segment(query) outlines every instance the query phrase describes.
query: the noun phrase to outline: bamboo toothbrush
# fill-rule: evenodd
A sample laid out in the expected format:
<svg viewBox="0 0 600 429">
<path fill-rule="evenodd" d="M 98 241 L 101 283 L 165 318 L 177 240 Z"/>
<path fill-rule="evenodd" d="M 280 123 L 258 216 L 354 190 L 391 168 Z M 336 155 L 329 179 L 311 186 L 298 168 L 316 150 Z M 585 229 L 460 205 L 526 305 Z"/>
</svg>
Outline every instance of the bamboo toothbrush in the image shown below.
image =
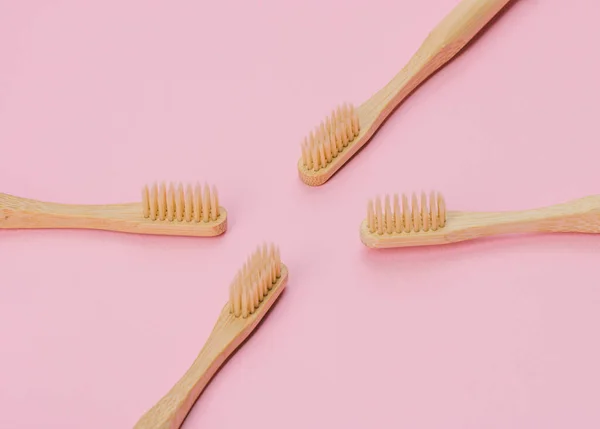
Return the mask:
<svg viewBox="0 0 600 429">
<path fill-rule="evenodd" d="M 437 26 L 428 36 L 406 65 L 388 84 L 357 108 L 347 104 L 338 107 L 306 137 L 301 146 L 302 155 L 298 163 L 299 176 L 304 183 L 311 186 L 320 186 L 328 180 L 366 144 L 395 108 L 415 89 L 430 76 L 454 57 L 510 0 L 462 0 Z"/>
<path fill-rule="evenodd" d="M 590 196 L 547 207 L 522 211 L 490 212 L 447 212 L 445 201 L 441 194 L 432 191 L 429 198 L 423 192 L 419 199 L 416 194 L 412 194 L 411 203 L 405 194 L 400 198 L 396 194 L 391 202 L 390 195 L 385 196 L 384 204 L 379 197 L 368 202 L 366 219 L 361 223 L 360 230 L 361 241 L 367 246 L 373 248 L 389 248 L 447 244 L 494 235 L 516 233 L 550 233 L 554 232 L 593 233 L 600 233 L 600 195 Z"/>
<path fill-rule="evenodd" d="M 149 410 L 135 425 L 133 429 L 175 429 L 181 426 L 187 415 L 208 383 L 229 356 L 235 351 L 257 326 L 286 287 L 288 275 L 287 268 L 281 263 L 279 251 L 272 244 L 268 251 L 266 244 L 258 248 L 238 272 L 230 285 L 229 300 L 224 307 L 206 343 L 189 369 L 164 397 Z"/>
<path fill-rule="evenodd" d="M 66 228 L 107 230 L 131 233 L 163 235 L 198 236 L 215 236 L 224 233 L 227 228 L 227 214 L 224 208 L 219 206 L 217 190 L 206 185 L 203 191 L 198 184 L 193 190 L 190 184 L 185 191 L 181 183 L 177 188 L 171 182 L 168 187 L 164 182 L 159 185 L 155 184 L 150 188 L 145 185 L 142 192 L 142 203 L 136 203 L 101 205 L 83 205 L 63 204 L 27 199 L 6 194 L 0 194 L 0 229 L 31 229 Z"/>
</svg>

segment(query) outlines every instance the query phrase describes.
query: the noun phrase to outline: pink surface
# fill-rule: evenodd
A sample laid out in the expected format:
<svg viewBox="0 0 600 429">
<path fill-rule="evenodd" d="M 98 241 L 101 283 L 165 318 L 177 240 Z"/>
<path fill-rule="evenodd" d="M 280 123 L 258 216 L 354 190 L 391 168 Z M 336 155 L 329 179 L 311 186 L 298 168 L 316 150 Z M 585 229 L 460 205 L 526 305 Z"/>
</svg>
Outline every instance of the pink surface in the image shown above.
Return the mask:
<svg viewBox="0 0 600 429">
<path fill-rule="evenodd" d="M 475 45 L 421 88 L 394 114 L 364 152 L 323 188 L 308 188 L 296 178 L 300 139 L 335 105 L 347 100 L 358 104 L 382 86 L 401 68 L 429 31 L 458 1 L 454 0 L 342 2 L 336 0 L 296 2 L 238 0 L 226 2 L 26 2 L 1 2 L 0 16 L 0 191 L 37 199 L 77 203 L 103 203 L 137 201 L 142 184 L 156 180 L 206 180 L 217 185 L 231 217 L 229 233 L 217 239 L 170 238 L 83 231 L 0 231 L 0 428 L 128 428 L 169 389 L 195 358 L 227 297 L 227 284 L 248 253 L 263 239 L 278 242 L 291 273 L 288 289 L 267 320 L 210 384 L 185 423 L 185 428 L 597 428 L 600 424 L 599 269 L 600 237 L 567 235 L 512 237 L 434 248 L 371 252 L 359 242 L 358 226 L 364 215 L 366 199 L 378 193 L 437 189 L 445 194 L 450 210 L 504 210 L 537 207 L 600 192 L 598 111 L 600 64 L 598 54 L 600 5 L 594 0 L 519 0 Z"/>
</svg>

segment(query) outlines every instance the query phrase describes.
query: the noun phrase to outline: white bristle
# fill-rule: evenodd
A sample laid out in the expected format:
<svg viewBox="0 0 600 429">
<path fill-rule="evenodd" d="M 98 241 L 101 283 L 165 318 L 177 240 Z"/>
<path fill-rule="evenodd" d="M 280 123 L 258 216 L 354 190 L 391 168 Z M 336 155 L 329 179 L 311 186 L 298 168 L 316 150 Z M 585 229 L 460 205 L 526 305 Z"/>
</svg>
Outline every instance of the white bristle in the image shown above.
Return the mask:
<svg viewBox="0 0 600 429">
<path fill-rule="evenodd" d="M 142 192 L 142 217 L 153 220 L 176 222 L 206 222 L 215 221 L 219 218 L 220 212 L 217 189 L 214 185 L 211 190 L 207 184 L 203 192 L 198 184 L 194 189 L 190 183 L 185 187 L 180 182 L 177 186 L 173 183 L 167 184 L 163 182 L 159 184 L 153 184 L 151 188 L 144 186 Z"/>
<path fill-rule="evenodd" d="M 281 262 L 278 250 L 272 244 L 270 250 L 265 243 L 261 248 L 260 246 L 249 256 L 247 261 L 236 274 L 233 281 L 230 286 L 230 297 L 229 301 L 230 307 L 230 312 L 236 317 L 247 317 L 256 311 L 260 304 L 268 294 L 281 275 Z"/>
<path fill-rule="evenodd" d="M 360 125 L 358 115 L 352 105 L 343 104 L 332 111 L 331 115 L 324 120 L 314 130 L 310 132 L 301 145 L 302 164 L 309 170 L 316 171 L 327 166 L 330 163 L 359 135 L 360 129 Z"/>
<path fill-rule="evenodd" d="M 444 227 L 446 223 L 446 209 L 444 197 L 440 193 L 432 192 L 428 199 L 425 193 L 421 193 L 420 200 L 416 194 L 411 194 L 410 200 L 404 193 L 400 200 L 397 194 L 393 196 L 393 203 L 390 202 L 390 196 L 386 195 L 383 204 L 380 197 L 368 201 L 366 222 L 369 232 L 379 234 L 405 233 L 412 232 L 417 233 L 437 230 Z"/>
</svg>

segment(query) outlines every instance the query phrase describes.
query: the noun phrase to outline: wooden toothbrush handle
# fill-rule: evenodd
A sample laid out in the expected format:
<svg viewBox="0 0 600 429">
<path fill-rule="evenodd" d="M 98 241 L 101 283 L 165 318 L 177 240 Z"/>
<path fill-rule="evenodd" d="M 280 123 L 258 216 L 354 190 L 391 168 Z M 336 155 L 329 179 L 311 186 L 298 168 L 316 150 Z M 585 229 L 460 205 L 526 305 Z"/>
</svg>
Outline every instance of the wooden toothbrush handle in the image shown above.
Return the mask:
<svg viewBox="0 0 600 429">
<path fill-rule="evenodd" d="M 510 0 L 462 0 L 429 34 L 404 68 L 382 89 L 369 100 L 365 104 L 366 109 L 376 113 L 383 112 L 386 117 L 408 95 L 425 80 L 454 57 L 481 30 Z"/>
<path fill-rule="evenodd" d="M 128 223 L 141 218 L 142 208 L 140 203 L 101 205 L 79 205 L 44 202 L 0 193 L 0 229 L 34 229 L 57 228 L 81 228 L 127 230 Z"/>
<path fill-rule="evenodd" d="M 180 427 L 202 392 L 221 366 L 250 335 L 270 309 L 284 289 L 288 278 L 288 271 L 285 265 L 281 263 L 281 275 L 270 291 L 263 300 L 259 309 L 246 317 L 235 317 L 230 311 L 231 307 L 229 303 L 224 306 L 211 334 L 193 364 L 179 381 L 172 388 L 168 393 L 164 396 L 148 411 L 143 415 L 133 429 L 176 429 Z"/>
<path fill-rule="evenodd" d="M 445 242 L 458 242 L 487 236 L 516 233 L 552 233 L 556 232 L 567 233 L 600 233 L 600 195 L 578 199 L 565 203 L 538 209 L 512 212 L 482 213 L 449 213 L 447 227 L 439 230 Z"/>
<path fill-rule="evenodd" d="M 523 212 L 525 217 L 530 218 L 531 232 L 561 232 L 592 233 L 600 233 L 600 195 L 595 195 L 582 198 L 540 209 Z"/>
<path fill-rule="evenodd" d="M 0 193 L 0 228 L 9 229 L 36 228 L 45 228 L 52 227 L 58 214 L 62 214 L 63 217 L 68 215 L 68 211 L 61 209 L 60 205 L 56 205 L 52 203 L 47 203 L 35 200 L 23 198 L 7 194 Z"/>
<path fill-rule="evenodd" d="M 87 229 L 158 235 L 175 235 L 205 237 L 217 236 L 224 233 L 227 228 L 227 212 L 221 206 L 218 220 L 200 223 L 194 222 L 152 220 L 143 216 L 143 203 L 110 204 L 106 205 L 85 205 L 63 204 L 37 201 L 0 193 L 0 229 Z"/>
<path fill-rule="evenodd" d="M 202 392 L 218 370 L 249 334 L 252 328 L 250 319 L 235 318 L 229 312 L 229 305 L 225 305 L 211 334 L 196 359 L 188 370 L 166 395 L 161 398 L 152 408 L 145 413 L 135 425 L 133 429 L 175 429 L 180 427 Z"/>
<path fill-rule="evenodd" d="M 511 0 L 462 0 L 429 34 L 419 49 L 417 55 L 424 59 L 429 58 L 438 57 L 439 63 L 437 63 L 438 67 L 444 64 L 454 56 L 484 28 Z"/>
</svg>

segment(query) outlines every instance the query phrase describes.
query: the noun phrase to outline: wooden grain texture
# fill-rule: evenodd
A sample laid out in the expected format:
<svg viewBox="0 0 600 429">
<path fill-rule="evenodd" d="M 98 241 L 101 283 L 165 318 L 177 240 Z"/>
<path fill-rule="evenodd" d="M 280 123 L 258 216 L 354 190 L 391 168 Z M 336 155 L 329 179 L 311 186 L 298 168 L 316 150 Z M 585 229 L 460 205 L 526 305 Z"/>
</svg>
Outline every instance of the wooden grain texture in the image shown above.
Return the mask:
<svg viewBox="0 0 600 429">
<path fill-rule="evenodd" d="M 224 233 L 227 228 L 227 211 L 220 206 L 219 216 L 216 220 L 207 222 L 155 220 L 144 218 L 142 203 L 137 203 L 102 205 L 82 205 L 62 204 L 40 201 L 18 197 L 6 194 L 0 194 L 0 229 L 90 229 L 142 234 L 185 236 L 207 237 L 216 236 Z"/>
<path fill-rule="evenodd" d="M 504 212 L 448 212 L 445 226 L 434 231 L 418 232 L 385 233 L 381 234 L 370 232 L 366 220 L 361 223 L 360 230 L 361 241 L 367 246 L 373 248 L 390 248 L 449 244 L 494 235 L 520 233 L 600 233 L 600 195 L 595 195 L 543 208 L 522 211 Z"/>
<path fill-rule="evenodd" d="M 360 128 L 360 133 L 345 149 L 326 166 L 316 171 L 306 168 L 301 158 L 298 162 L 299 176 L 304 183 L 311 186 L 319 186 L 325 183 L 357 153 L 366 144 L 395 108 L 423 82 L 453 58 L 511 0 L 463 0 L 433 29 L 417 51 L 405 66 L 388 84 L 357 108 Z"/>
<path fill-rule="evenodd" d="M 166 395 L 157 402 L 135 425 L 133 429 L 175 429 L 180 427 L 196 401 L 209 382 L 230 355 L 237 349 L 259 324 L 285 288 L 288 280 L 288 269 L 282 264 L 280 277 L 258 307 L 256 311 L 246 318 L 234 316 L 230 310 L 230 304 L 225 305 L 208 339 L 196 359 L 188 370 Z"/>
</svg>

